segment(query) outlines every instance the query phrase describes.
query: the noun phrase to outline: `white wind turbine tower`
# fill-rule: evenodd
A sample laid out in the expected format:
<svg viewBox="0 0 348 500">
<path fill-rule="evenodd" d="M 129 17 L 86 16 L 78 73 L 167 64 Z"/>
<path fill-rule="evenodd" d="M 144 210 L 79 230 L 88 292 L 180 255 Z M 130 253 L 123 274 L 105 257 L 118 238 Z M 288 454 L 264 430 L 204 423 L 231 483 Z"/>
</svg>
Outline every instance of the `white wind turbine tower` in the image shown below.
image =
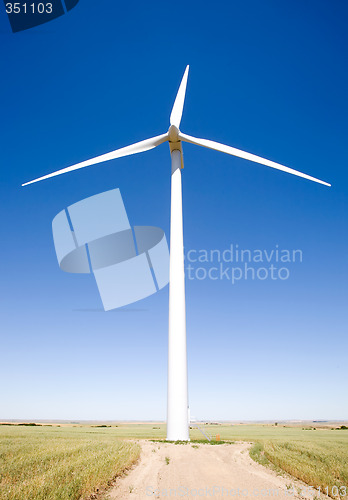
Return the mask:
<svg viewBox="0 0 348 500">
<path fill-rule="evenodd" d="M 166 133 L 82 162 L 41 177 L 26 183 L 23 186 L 92 165 L 125 156 L 143 152 L 154 148 L 165 142 L 169 142 L 172 166 L 171 173 L 171 210 L 170 233 L 170 272 L 169 295 L 169 331 L 168 354 L 168 392 L 167 415 L 167 440 L 189 440 L 189 423 L 188 400 L 186 335 L 185 290 L 184 261 L 181 171 L 183 163 L 182 141 L 205 147 L 258 163 L 276 169 L 328 186 L 330 184 L 303 173 L 274 162 L 229 146 L 224 145 L 210 140 L 196 138 L 183 133 L 179 130 L 184 103 L 189 66 L 187 66 L 178 91 L 170 117 L 170 127 Z"/>
</svg>

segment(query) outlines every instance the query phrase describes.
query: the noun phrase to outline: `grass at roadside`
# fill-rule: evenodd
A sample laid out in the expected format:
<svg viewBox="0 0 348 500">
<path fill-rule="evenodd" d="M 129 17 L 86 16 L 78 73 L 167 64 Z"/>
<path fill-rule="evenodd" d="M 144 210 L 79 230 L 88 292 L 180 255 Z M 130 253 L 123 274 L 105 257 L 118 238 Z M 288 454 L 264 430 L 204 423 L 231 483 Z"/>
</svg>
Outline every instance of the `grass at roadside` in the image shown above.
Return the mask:
<svg viewBox="0 0 348 500">
<path fill-rule="evenodd" d="M 271 463 L 269 461 L 267 458 L 264 453 L 264 447 L 262 443 L 257 442 L 252 446 L 249 453 L 251 458 L 262 465 L 267 466 Z"/>
<path fill-rule="evenodd" d="M 347 498 L 348 492 L 348 429 L 340 429 L 327 427 L 276 425 L 263 424 L 257 425 L 233 425 L 229 424 L 213 425 L 209 424 L 202 427 L 205 432 L 211 436 L 220 435 L 223 441 L 236 440 L 249 441 L 254 443 L 250 451 L 251 458 L 265 466 L 275 466 L 276 470 L 280 469 L 301 480 L 308 485 L 316 488 L 334 498 Z M 199 432 L 196 428 L 191 431 L 191 440 L 200 439 Z"/>
<path fill-rule="evenodd" d="M 320 438 L 316 441 L 276 442 L 264 442 L 264 458 L 273 464 L 309 485 L 314 487 L 334 498 L 347 496 L 348 488 L 348 450 L 347 443 L 343 443 L 338 440 L 326 441 L 321 441 Z"/>
<path fill-rule="evenodd" d="M 88 428 L 26 427 L 9 427 L 1 426 L 0 433 L 0 500 L 71 500 L 87 498 L 99 489 L 103 489 L 117 476 L 136 461 L 140 452 L 140 446 L 130 441 L 123 441 L 107 434 L 105 430 Z"/>
<path fill-rule="evenodd" d="M 330 496 L 337 499 L 346 497 L 348 492 L 348 433 L 344 434 L 336 431 L 324 430 L 308 433 L 306 429 L 298 428 L 293 430 L 291 438 L 284 439 L 282 432 L 274 431 L 274 435 L 259 439 L 250 449 L 250 455 L 252 459 L 264 466 L 270 466 L 278 471 L 282 470 L 294 477 Z"/>
</svg>

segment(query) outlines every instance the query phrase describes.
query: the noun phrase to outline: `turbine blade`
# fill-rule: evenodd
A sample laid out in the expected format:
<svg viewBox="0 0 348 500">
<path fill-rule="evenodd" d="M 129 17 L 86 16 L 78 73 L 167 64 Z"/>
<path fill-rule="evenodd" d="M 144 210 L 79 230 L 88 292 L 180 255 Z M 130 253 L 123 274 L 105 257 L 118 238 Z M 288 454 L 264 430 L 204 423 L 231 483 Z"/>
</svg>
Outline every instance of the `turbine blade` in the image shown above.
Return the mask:
<svg viewBox="0 0 348 500">
<path fill-rule="evenodd" d="M 187 82 L 189 67 L 189 65 L 187 65 L 176 97 L 170 117 L 170 124 L 176 126 L 179 130 L 182 115 L 185 97 Z"/>
<path fill-rule="evenodd" d="M 209 140 L 196 138 L 179 132 L 179 139 L 183 141 L 215 150 L 225 153 L 248 160 L 273 168 L 310 180 L 327 186 L 331 186 L 331 184 L 318 179 L 293 169 L 274 162 L 229 146 L 213 141 Z"/>
<path fill-rule="evenodd" d="M 168 134 L 164 134 L 142 141 L 136 143 L 113 151 L 102 155 L 79 163 L 57 171 L 25 183 L 21 185 L 24 186 L 43 180 L 62 174 L 99 163 L 122 157 L 130 155 L 147 151 L 154 148 L 164 142 L 168 140 Z"/>
</svg>

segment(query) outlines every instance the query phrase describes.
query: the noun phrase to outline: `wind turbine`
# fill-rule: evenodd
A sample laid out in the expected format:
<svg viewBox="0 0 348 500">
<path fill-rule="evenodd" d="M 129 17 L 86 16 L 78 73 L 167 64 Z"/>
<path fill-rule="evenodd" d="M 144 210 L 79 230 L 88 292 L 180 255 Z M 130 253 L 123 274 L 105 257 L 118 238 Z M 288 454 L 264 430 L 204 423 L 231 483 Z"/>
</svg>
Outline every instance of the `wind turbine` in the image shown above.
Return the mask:
<svg viewBox="0 0 348 500">
<path fill-rule="evenodd" d="M 183 166 L 183 160 L 182 141 L 222 152 L 273 168 L 328 186 L 331 184 L 308 175 L 274 162 L 229 146 L 209 140 L 196 138 L 183 133 L 179 129 L 182 115 L 186 90 L 189 66 L 185 70 L 170 116 L 170 127 L 166 133 L 122 148 L 62 169 L 23 184 L 23 186 L 92 165 L 122 157 L 150 150 L 165 142 L 169 142 L 171 157 L 171 208 L 170 231 L 170 271 L 169 294 L 169 325 L 168 358 L 167 434 L 167 440 L 172 441 L 178 440 L 189 441 L 189 422 L 188 399 L 187 366 L 186 330 L 185 291 L 182 199 L 182 187 L 181 170 Z"/>
</svg>

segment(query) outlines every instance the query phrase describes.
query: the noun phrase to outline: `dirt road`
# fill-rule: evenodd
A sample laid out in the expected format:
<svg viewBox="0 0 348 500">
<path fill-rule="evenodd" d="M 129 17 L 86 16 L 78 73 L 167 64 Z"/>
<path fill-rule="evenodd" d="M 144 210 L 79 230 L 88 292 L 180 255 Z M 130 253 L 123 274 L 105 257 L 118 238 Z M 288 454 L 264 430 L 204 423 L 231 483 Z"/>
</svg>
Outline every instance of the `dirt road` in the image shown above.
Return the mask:
<svg viewBox="0 0 348 500">
<path fill-rule="evenodd" d="M 250 500 L 276 498 L 280 500 L 290 500 L 294 498 L 314 498 L 313 492 L 304 491 L 305 485 L 288 477 L 280 476 L 251 460 L 248 453 L 250 445 L 246 443 L 225 444 L 221 445 L 193 444 L 178 445 L 166 443 L 154 443 L 147 441 L 139 441 L 143 451 L 139 462 L 124 478 L 120 478 L 105 498 L 112 500 L 119 499 L 144 500 L 148 498 L 158 499 L 163 498 L 233 498 L 237 500 L 249 499 Z"/>
</svg>

